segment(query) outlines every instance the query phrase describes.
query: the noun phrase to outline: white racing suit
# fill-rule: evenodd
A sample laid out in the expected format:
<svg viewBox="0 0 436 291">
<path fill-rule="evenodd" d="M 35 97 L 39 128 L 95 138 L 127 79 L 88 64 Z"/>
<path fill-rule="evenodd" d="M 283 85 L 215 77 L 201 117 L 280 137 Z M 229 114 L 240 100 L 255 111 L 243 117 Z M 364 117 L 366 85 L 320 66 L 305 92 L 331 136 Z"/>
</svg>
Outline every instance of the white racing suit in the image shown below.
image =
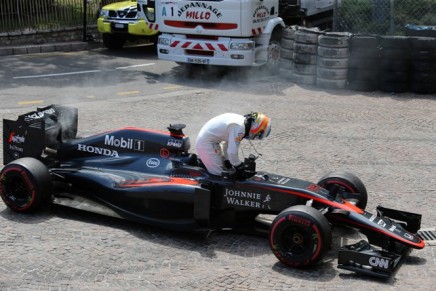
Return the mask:
<svg viewBox="0 0 436 291">
<path fill-rule="evenodd" d="M 203 126 L 198 135 L 195 146 L 198 155 L 208 171 L 210 173 L 214 175 L 221 175 L 223 168 L 223 161 L 228 159 L 233 166 L 237 166 L 241 163 L 238 152 L 240 143 L 245 135 L 245 117 L 241 115 L 233 113 L 226 113 L 215 117 L 210 120 Z"/>
</svg>

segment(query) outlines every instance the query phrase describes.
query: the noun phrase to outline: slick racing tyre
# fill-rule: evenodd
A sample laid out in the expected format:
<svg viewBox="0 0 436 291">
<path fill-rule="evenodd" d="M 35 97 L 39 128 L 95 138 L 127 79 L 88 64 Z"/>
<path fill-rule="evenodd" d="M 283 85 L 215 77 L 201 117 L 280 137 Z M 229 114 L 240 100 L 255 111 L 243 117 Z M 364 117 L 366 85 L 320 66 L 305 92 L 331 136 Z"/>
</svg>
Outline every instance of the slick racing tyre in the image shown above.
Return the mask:
<svg viewBox="0 0 436 291">
<path fill-rule="evenodd" d="M 298 205 L 286 209 L 279 214 L 274 220 L 271 225 L 269 233 L 269 241 L 271 249 L 275 256 L 284 264 L 296 268 L 304 268 L 312 266 L 321 260 L 329 250 L 331 246 L 332 234 L 330 225 L 325 217 L 317 210 L 311 207 L 304 205 Z"/>
<path fill-rule="evenodd" d="M 317 184 L 322 187 L 330 191 L 335 191 L 337 194 L 339 190 L 344 199 L 355 204 L 358 207 L 363 210 L 365 209 L 367 204 L 368 196 L 366 188 L 360 179 L 352 173 L 344 171 L 333 171 L 323 176 Z"/>
<path fill-rule="evenodd" d="M 51 179 L 50 174 L 46 166 L 38 160 L 33 158 L 21 158 L 10 163 L 5 166 L 0 173 L 0 195 L 5 204 L 14 211 L 21 212 L 33 212 L 41 208 L 48 201 L 51 196 Z"/>
</svg>

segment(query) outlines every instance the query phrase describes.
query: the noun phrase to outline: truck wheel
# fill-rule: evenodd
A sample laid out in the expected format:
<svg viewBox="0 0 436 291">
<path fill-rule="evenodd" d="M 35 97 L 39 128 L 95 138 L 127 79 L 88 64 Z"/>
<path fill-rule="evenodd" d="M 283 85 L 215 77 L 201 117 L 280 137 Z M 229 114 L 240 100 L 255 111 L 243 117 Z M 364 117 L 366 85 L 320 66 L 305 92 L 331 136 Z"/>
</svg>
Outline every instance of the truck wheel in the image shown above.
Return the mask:
<svg viewBox="0 0 436 291">
<path fill-rule="evenodd" d="M 51 179 L 50 174 L 46 166 L 37 159 L 28 157 L 15 160 L 5 166 L 0 173 L 0 195 L 5 204 L 14 211 L 21 212 L 33 212 L 41 208 L 51 198 Z"/>
<path fill-rule="evenodd" d="M 317 210 L 311 207 L 304 205 L 298 205 L 286 209 L 279 214 L 274 220 L 271 225 L 269 233 L 269 241 L 271 249 L 275 256 L 283 263 L 289 266 L 297 268 L 304 268 L 309 267 L 320 261 L 331 248 L 332 233 L 330 225 L 325 217 Z"/>
<path fill-rule="evenodd" d="M 281 49 L 280 42 L 272 39 L 268 47 L 268 57 L 266 67 L 267 65 L 267 69 L 274 73 L 278 73 L 279 66 L 280 62 Z"/>
<path fill-rule="evenodd" d="M 334 171 L 327 174 L 321 178 L 317 184 L 322 187 L 330 191 L 335 191 L 340 190 L 344 191 L 343 198 L 351 202 L 355 202 L 356 206 L 363 210 L 365 209 L 367 204 L 368 196 L 366 188 L 361 180 L 355 175 L 349 172 L 345 171 Z"/>
<path fill-rule="evenodd" d="M 102 37 L 103 38 L 103 42 L 106 47 L 107 48 L 111 50 L 120 49 L 123 47 L 126 41 L 127 40 L 123 37 L 117 35 L 104 33 Z"/>
</svg>

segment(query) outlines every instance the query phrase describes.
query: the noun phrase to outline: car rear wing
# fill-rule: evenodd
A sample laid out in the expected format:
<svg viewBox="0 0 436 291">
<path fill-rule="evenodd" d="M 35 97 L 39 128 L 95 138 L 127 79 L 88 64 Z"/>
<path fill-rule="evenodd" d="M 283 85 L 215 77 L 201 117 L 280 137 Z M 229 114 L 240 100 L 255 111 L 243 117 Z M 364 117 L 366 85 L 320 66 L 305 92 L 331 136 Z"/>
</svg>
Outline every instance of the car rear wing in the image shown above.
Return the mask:
<svg viewBox="0 0 436 291">
<path fill-rule="evenodd" d="M 65 140 L 71 139 L 76 137 L 78 125 L 78 109 L 59 105 L 50 105 L 19 116 L 16 120 L 3 119 L 3 164 L 5 165 L 16 159 L 24 157 L 29 157 L 40 158 L 43 152 L 46 148 L 57 149 L 60 144 Z"/>
</svg>

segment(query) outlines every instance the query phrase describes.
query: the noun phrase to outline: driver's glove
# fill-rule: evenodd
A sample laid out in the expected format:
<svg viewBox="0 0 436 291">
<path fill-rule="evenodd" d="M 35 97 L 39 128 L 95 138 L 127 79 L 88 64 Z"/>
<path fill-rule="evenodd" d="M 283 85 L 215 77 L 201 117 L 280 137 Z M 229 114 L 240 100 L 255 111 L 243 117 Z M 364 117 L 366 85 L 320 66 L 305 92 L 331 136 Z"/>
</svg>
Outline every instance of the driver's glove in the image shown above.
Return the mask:
<svg viewBox="0 0 436 291">
<path fill-rule="evenodd" d="M 235 170 L 235 178 L 238 179 L 244 179 L 245 177 L 244 163 L 242 161 L 238 166 L 234 166 Z"/>
<path fill-rule="evenodd" d="M 229 160 L 224 160 L 224 167 L 228 169 L 232 169 L 233 167 Z"/>
</svg>

